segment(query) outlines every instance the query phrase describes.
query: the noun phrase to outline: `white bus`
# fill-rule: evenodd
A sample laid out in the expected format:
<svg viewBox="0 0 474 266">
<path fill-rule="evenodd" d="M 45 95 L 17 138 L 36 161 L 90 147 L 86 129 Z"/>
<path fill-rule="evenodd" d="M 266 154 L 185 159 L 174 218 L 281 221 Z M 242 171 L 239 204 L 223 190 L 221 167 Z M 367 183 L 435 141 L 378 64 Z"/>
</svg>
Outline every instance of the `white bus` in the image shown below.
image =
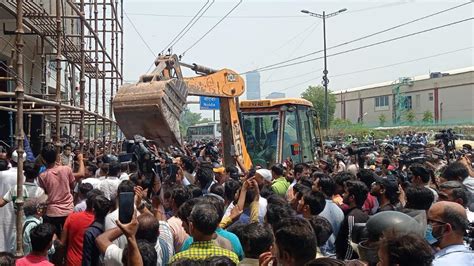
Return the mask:
<svg viewBox="0 0 474 266">
<path fill-rule="evenodd" d="M 188 127 L 186 136 L 188 140 L 203 140 L 220 139 L 221 137 L 221 130 L 220 123 L 218 122 L 211 122 L 207 123 L 199 124 L 192 126 Z"/>
</svg>

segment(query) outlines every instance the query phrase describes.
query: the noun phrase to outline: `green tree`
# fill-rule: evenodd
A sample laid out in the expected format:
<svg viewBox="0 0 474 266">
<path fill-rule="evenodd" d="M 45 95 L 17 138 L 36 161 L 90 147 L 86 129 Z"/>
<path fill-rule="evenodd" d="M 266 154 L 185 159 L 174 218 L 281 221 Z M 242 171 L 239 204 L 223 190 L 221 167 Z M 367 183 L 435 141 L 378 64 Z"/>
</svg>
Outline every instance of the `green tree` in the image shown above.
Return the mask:
<svg viewBox="0 0 474 266">
<path fill-rule="evenodd" d="M 428 110 L 424 112 L 423 115 L 422 121 L 425 123 L 431 123 L 429 124 L 433 123 L 433 113 L 430 111 Z"/>
<path fill-rule="evenodd" d="M 379 124 L 380 126 L 384 126 L 384 125 L 386 122 L 386 118 L 385 114 L 381 114 L 378 116 Z"/>
<path fill-rule="evenodd" d="M 324 98 L 325 92 L 324 87 L 320 86 L 309 86 L 301 95 L 301 97 L 311 102 L 320 118 L 321 126 L 324 127 L 325 123 L 324 101 L 325 97 Z M 329 125 L 333 121 L 336 105 L 336 95 L 332 94 L 330 90 L 328 90 L 328 102 L 329 104 L 328 109 Z"/>
<path fill-rule="evenodd" d="M 416 115 L 414 111 L 412 110 L 410 110 L 406 112 L 405 117 L 406 121 L 410 124 L 411 124 L 415 121 L 416 117 Z"/>
<path fill-rule="evenodd" d="M 191 112 L 187 107 L 181 115 L 179 125 L 181 134 L 184 136 L 186 133 L 188 127 L 197 124 L 201 123 L 210 122 L 211 121 L 207 118 L 203 119 L 200 113 L 197 113 Z"/>
</svg>

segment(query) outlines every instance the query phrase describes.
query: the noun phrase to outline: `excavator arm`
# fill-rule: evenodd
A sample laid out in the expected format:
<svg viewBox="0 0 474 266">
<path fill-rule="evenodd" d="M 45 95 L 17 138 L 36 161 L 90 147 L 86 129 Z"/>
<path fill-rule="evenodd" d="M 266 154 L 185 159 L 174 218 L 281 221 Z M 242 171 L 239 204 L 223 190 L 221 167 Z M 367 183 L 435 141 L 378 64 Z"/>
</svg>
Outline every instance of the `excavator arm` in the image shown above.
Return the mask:
<svg viewBox="0 0 474 266">
<path fill-rule="evenodd" d="M 190 95 L 220 97 L 220 113 L 224 158 L 225 165 L 234 164 L 235 155 L 248 170 L 251 166 L 251 161 L 246 148 L 238 113 L 238 97 L 244 93 L 244 82 L 241 76 L 229 69 L 215 70 L 194 64 L 190 65 L 179 62 L 177 55 L 161 56 L 155 61 L 156 68 L 152 73 L 141 76 L 137 84 L 125 84 L 119 90 L 113 101 L 113 109 L 116 120 L 120 128 L 128 139 L 138 134 L 155 141 L 162 146 L 178 146 L 182 143 L 179 128 L 179 118 L 186 104 L 186 97 Z M 181 69 L 181 65 L 196 72 L 200 76 L 184 78 Z"/>
</svg>

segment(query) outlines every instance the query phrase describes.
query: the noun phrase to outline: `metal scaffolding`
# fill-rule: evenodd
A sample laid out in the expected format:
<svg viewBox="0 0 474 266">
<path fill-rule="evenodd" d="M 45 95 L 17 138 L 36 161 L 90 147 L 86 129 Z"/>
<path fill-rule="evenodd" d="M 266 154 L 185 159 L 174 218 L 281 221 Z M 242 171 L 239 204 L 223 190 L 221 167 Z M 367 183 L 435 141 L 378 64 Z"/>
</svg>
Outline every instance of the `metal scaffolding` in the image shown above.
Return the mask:
<svg viewBox="0 0 474 266">
<path fill-rule="evenodd" d="M 87 143 L 97 149 L 98 134 L 99 128 L 102 133 L 101 141 L 106 149 L 107 130 L 110 141 L 117 141 L 117 127 L 113 118 L 111 103 L 114 93 L 123 82 L 123 0 L 79 0 L 75 2 L 71 0 L 0 0 L 0 7 L 16 18 L 16 30 L 8 32 L 4 29 L 4 35 L 15 35 L 15 43 L 1 36 L 12 49 L 9 65 L 1 68 L 8 74 L 0 80 L 16 81 L 16 90 L 0 91 L 0 110 L 15 113 L 15 139 L 18 158 L 23 158 L 24 146 L 25 124 L 28 138 L 32 133 L 31 115 L 41 115 L 40 137 L 42 146 L 46 140 L 46 128 L 55 128 L 55 134 L 50 137 L 59 151 L 62 145 L 61 138 L 61 125 L 69 125 L 69 134 L 72 135 L 72 124 L 78 129 L 78 140 L 82 150 L 87 138 Z M 23 215 L 23 189 L 23 160 L 18 160 L 18 197 L 15 202 L 17 209 L 17 256 L 23 255 L 22 225 Z M 54 56 L 56 76 L 55 90 L 47 86 L 47 56 Z M 32 58 L 25 57 L 24 38 L 27 34 L 37 36 Z M 25 81 L 25 72 L 29 70 L 25 66 L 24 58 L 32 64 L 29 83 Z M 37 68 L 41 74 L 41 82 L 33 82 L 34 73 Z M 76 88 L 76 71 L 79 71 L 79 88 Z M 103 112 L 99 112 L 99 95 L 102 96 L 101 107 Z M 79 94 L 79 101 L 77 104 L 75 89 Z M 86 83 L 89 87 L 86 95 Z M 35 60 L 39 57 L 40 63 Z M 98 126 L 101 121 L 101 130 Z M 98 11 L 101 6 L 102 12 Z"/>
</svg>

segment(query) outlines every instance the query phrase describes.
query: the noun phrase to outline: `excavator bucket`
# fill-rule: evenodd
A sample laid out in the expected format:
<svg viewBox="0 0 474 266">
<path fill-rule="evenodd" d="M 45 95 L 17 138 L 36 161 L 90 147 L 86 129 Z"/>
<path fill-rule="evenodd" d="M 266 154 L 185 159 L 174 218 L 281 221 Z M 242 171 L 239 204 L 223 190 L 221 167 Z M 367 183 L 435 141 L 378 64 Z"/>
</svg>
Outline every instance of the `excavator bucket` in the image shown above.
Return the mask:
<svg viewBox="0 0 474 266">
<path fill-rule="evenodd" d="M 171 79 L 158 81 L 154 79 L 148 80 L 142 78 L 137 84 L 125 84 L 119 90 L 113 101 L 113 108 L 115 117 L 119 125 L 121 130 L 125 135 L 127 139 L 131 139 L 135 135 L 141 135 L 148 139 L 156 141 L 161 146 L 170 146 L 168 145 L 180 146 L 181 138 L 179 127 L 179 121 L 180 115 L 186 103 L 187 92 L 181 80 L 175 78 Z"/>
</svg>

